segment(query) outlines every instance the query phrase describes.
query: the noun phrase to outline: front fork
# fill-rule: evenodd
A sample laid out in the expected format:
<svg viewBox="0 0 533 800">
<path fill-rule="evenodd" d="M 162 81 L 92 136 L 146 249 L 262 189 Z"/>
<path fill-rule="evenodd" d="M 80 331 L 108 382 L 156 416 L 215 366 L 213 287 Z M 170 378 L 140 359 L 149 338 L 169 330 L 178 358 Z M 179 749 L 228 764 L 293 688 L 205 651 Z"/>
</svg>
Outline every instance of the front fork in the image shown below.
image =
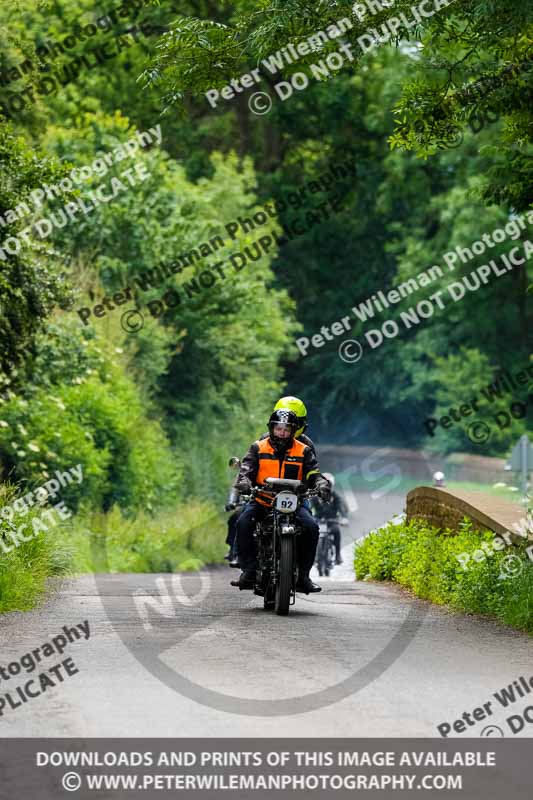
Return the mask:
<svg viewBox="0 0 533 800">
<path fill-rule="evenodd" d="M 298 531 L 294 515 L 288 515 L 284 514 L 282 519 L 279 515 L 275 514 L 274 518 L 273 535 L 273 573 L 271 577 L 272 584 L 275 589 L 279 572 L 279 554 L 280 548 L 278 545 L 281 536 L 292 536 L 294 541 L 293 554 L 293 575 L 290 605 L 295 604 L 296 594 L 295 589 L 297 576 L 296 538 Z M 292 532 L 282 532 L 282 528 L 292 528 Z"/>
</svg>

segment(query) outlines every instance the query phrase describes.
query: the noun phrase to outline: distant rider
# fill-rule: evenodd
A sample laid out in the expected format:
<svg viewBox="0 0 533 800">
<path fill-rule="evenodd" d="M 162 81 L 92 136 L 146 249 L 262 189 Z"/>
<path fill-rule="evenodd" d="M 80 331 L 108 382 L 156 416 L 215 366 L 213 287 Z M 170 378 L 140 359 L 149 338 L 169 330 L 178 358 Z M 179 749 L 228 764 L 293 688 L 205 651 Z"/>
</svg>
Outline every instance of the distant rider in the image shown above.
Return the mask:
<svg viewBox="0 0 533 800">
<path fill-rule="evenodd" d="M 229 547 L 229 550 L 225 557 L 231 567 L 239 567 L 237 556 L 236 545 L 237 521 L 246 503 L 241 498 L 240 492 L 232 485 L 224 510 L 228 512 L 233 511 L 227 521 L 227 532 L 226 543 Z"/>
<path fill-rule="evenodd" d="M 315 452 L 308 445 L 294 439 L 299 425 L 295 412 L 282 409 L 271 414 L 268 425 L 269 437 L 258 440 L 252 444 L 242 462 L 235 488 L 244 493 L 250 492 L 252 486 L 269 487 L 265 482 L 267 477 L 277 477 L 307 481 L 309 488 L 315 488 L 327 498 L 330 490 L 329 483 L 321 476 Z M 256 575 L 256 545 L 253 535 L 256 522 L 262 520 L 271 510 L 273 499 L 269 494 L 260 492 L 245 507 L 237 523 L 237 536 L 239 563 L 243 571 L 239 579 L 239 587 L 243 589 L 253 589 Z M 314 561 L 319 532 L 317 523 L 306 508 L 300 507 L 296 513 L 296 517 L 302 527 L 302 534 L 297 537 L 297 552 L 298 576 L 296 590 L 305 593 L 318 592 L 322 589 L 311 581 L 309 573 Z"/>
<path fill-rule="evenodd" d="M 331 489 L 330 499 L 327 502 L 319 497 L 312 497 L 310 501 L 311 507 L 313 514 L 316 518 L 321 518 L 330 521 L 329 529 L 333 535 L 336 554 L 336 565 L 342 564 L 341 549 L 341 532 L 338 520 L 347 517 L 349 510 L 344 500 L 340 494 L 334 491 L 335 477 L 330 473 L 323 473 L 323 477 L 329 482 Z"/>
</svg>

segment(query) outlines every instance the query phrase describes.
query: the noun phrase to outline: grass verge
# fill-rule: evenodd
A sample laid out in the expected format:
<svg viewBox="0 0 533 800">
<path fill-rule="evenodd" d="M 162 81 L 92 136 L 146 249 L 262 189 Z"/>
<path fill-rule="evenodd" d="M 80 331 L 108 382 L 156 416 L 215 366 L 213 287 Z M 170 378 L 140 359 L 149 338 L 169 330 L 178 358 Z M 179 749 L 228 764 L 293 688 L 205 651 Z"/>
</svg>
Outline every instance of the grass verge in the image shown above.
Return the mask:
<svg viewBox="0 0 533 800">
<path fill-rule="evenodd" d="M 14 512 L 11 519 L 0 518 L 0 613 L 33 608 L 45 593 L 47 577 L 63 575 L 68 572 L 71 560 L 70 550 L 63 540 L 62 528 L 67 524 L 53 517 L 54 523 L 43 519 L 41 515 L 42 509 L 34 508 L 26 513 Z M 0 510 L 13 500 L 14 493 L 5 488 L 0 503 Z"/>
<path fill-rule="evenodd" d="M 76 517 L 69 532 L 62 532 L 63 537 L 68 536 L 68 541 L 62 544 L 72 548 L 72 571 L 76 573 L 97 572 L 134 572 L 138 573 L 190 571 L 199 569 L 208 564 L 221 562 L 227 548 L 224 543 L 225 531 L 223 518 L 211 504 L 203 502 L 192 502 L 186 506 L 163 512 L 154 517 L 147 514 L 139 514 L 134 518 L 125 517 L 117 506 L 107 514 L 99 512 Z"/>
<path fill-rule="evenodd" d="M 0 613 L 31 610 L 45 596 L 47 578 L 97 572 L 170 572 L 198 570 L 208 564 L 221 562 L 225 551 L 225 522 L 214 506 L 204 502 L 193 502 L 186 506 L 152 516 L 142 513 L 133 518 L 125 517 L 117 506 L 108 513 L 84 513 L 61 522 L 56 516 L 53 525 L 43 515 L 46 509 L 34 507 L 25 513 L 15 512 L 10 520 L 0 517 Z M 0 499 L 0 510 L 13 503 L 15 491 L 4 486 Z"/>
</svg>

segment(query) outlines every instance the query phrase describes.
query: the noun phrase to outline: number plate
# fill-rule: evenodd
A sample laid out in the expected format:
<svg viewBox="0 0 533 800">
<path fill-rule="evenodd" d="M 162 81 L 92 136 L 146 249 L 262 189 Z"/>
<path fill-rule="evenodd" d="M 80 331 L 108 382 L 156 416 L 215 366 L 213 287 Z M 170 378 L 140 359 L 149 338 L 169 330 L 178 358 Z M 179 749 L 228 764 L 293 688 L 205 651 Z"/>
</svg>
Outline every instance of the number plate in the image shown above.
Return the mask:
<svg viewBox="0 0 533 800">
<path fill-rule="evenodd" d="M 298 504 L 298 500 L 297 495 L 289 492 L 282 492 L 277 495 L 275 502 L 275 506 L 277 510 L 286 513 L 291 513 L 296 511 Z"/>
</svg>

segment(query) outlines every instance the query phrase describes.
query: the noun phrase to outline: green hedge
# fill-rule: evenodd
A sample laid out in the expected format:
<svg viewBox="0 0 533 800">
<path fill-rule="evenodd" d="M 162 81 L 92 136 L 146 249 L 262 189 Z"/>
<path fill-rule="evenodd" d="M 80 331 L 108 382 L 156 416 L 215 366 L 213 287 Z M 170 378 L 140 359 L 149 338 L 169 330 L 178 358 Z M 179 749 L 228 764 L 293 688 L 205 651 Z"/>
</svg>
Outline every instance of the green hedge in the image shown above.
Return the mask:
<svg viewBox="0 0 533 800">
<path fill-rule="evenodd" d="M 417 520 L 398 525 L 391 524 L 369 535 L 355 545 L 354 564 L 357 579 L 390 580 L 405 586 L 421 598 L 467 612 L 492 616 L 513 627 L 533 633 L 533 564 L 526 553 L 527 541 L 494 552 L 483 560 L 470 559 L 465 571 L 456 557 L 464 553 L 472 554 L 484 544 L 494 542 L 494 535 L 489 532 L 481 533 L 475 530 L 471 522 L 465 519 L 458 534 L 442 531 Z M 521 561 L 512 560 L 512 575 L 508 574 L 510 555 L 517 556 Z"/>
<path fill-rule="evenodd" d="M 116 503 L 133 515 L 142 509 L 156 514 L 163 508 L 175 504 L 179 497 L 179 485 L 183 475 L 183 466 L 177 449 L 172 447 L 152 406 L 135 381 L 135 375 L 122 351 L 97 338 L 89 331 L 80 333 L 69 320 L 49 326 L 49 331 L 39 339 L 39 352 L 35 364 L 35 377 L 32 382 L 26 381 L 24 391 L 11 389 L 9 380 L 0 383 L 0 462 L 2 474 L 15 483 L 34 488 L 55 477 L 56 471 L 65 471 L 79 463 L 83 469 L 83 481 L 62 488 L 61 497 L 74 511 L 80 507 L 110 510 Z"/>
</svg>

